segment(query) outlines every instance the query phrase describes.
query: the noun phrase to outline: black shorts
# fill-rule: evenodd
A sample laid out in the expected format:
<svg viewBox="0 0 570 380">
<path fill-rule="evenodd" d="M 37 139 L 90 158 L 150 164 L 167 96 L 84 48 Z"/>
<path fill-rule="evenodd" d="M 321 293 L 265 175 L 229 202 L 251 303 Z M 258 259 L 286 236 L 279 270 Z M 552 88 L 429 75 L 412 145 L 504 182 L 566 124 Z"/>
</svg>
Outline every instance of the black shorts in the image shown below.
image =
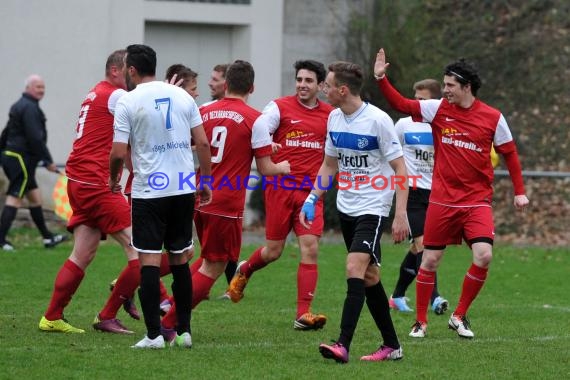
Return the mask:
<svg viewBox="0 0 570 380">
<path fill-rule="evenodd" d="M 195 197 L 193 193 L 160 198 L 146 199 L 132 198 L 132 245 L 139 253 L 161 253 L 163 248 L 174 254 L 184 252 L 192 247 L 192 227 Z"/>
<path fill-rule="evenodd" d="M 381 256 L 380 241 L 382 233 L 382 228 L 385 218 L 375 215 L 368 214 L 355 217 L 339 212 L 340 224 L 345 244 L 349 253 L 354 252 L 359 252 L 371 254 L 371 261 L 379 265 L 381 262 Z"/>
<path fill-rule="evenodd" d="M 410 189 L 409 191 L 407 207 L 407 213 L 412 239 L 423 235 L 427 208 L 429 203 L 429 198 L 431 191 L 426 189 L 421 189 Z"/>
<path fill-rule="evenodd" d="M 23 198 L 28 191 L 38 188 L 35 178 L 36 167 L 38 163 L 37 159 L 33 159 L 21 154 L 7 150 L 1 153 L 3 154 L 1 160 L 3 169 L 9 181 L 9 185 L 6 194 L 14 197 Z"/>
</svg>

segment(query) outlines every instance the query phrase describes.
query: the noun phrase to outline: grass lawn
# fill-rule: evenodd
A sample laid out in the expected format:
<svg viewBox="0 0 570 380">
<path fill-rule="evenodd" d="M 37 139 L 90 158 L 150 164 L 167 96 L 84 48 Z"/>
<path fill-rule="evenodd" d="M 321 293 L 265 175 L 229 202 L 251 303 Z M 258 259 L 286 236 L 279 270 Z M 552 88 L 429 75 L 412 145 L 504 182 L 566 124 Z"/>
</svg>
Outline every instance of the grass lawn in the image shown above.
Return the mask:
<svg viewBox="0 0 570 380">
<path fill-rule="evenodd" d="M 324 360 L 318 352 L 318 344 L 338 337 L 341 311 L 346 291 L 344 272 L 345 249 L 341 245 L 325 244 L 320 249 L 319 283 L 313 309 L 328 316 L 329 321 L 323 330 L 306 332 L 294 331 L 292 327 L 295 314 L 297 251 L 295 245 L 288 245 L 281 259 L 253 276 L 246 290 L 244 299 L 238 304 L 214 299 L 225 290 L 225 279 L 220 279 L 212 291 L 212 300 L 201 303 L 194 312 L 192 322 L 194 347 L 190 350 L 170 349 L 159 351 L 134 350 L 128 347 L 141 339 L 145 331 L 143 322 L 131 320 L 121 309 L 118 317 L 135 332 L 134 336 L 115 335 L 96 332 L 90 326 L 95 315 L 102 307 L 109 293 L 108 285 L 124 266 L 124 255 L 115 243 L 103 243 L 81 286 L 66 311 L 66 316 L 74 326 L 86 329 L 86 334 L 62 334 L 39 332 L 37 325 L 49 301 L 56 272 L 69 254 L 73 243 L 65 243 L 52 250 L 44 249 L 34 230 L 16 229 L 11 232 L 11 240 L 18 249 L 14 252 L 0 252 L 0 379 L 132 379 L 153 378 L 176 379 L 368 379 L 396 378 L 401 379 L 490 379 L 557 379 L 570 378 L 570 302 L 568 282 L 570 267 L 567 249 L 497 247 L 487 283 L 469 313 L 476 339 L 463 341 L 447 328 L 448 311 L 445 316 L 437 316 L 431 312 L 428 336 L 421 341 L 407 337 L 414 315 L 392 313 L 404 352 L 404 359 L 398 362 L 360 363 L 358 358 L 375 350 L 379 344 L 379 335 L 365 305 L 352 345 L 350 362 L 345 366 Z M 456 304 L 464 274 L 470 262 L 470 252 L 463 246 L 449 249 L 439 271 L 440 292 L 449 299 L 452 307 Z M 383 240 L 383 282 L 388 293 L 392 292 L 406 247 L 392 245 L 387 236 Z M 244 246 L 241 257 L 247 258 L 255 247 Z M 412 307 L 415 301 L 415 286 L 408 291 Z"/>
</svg>

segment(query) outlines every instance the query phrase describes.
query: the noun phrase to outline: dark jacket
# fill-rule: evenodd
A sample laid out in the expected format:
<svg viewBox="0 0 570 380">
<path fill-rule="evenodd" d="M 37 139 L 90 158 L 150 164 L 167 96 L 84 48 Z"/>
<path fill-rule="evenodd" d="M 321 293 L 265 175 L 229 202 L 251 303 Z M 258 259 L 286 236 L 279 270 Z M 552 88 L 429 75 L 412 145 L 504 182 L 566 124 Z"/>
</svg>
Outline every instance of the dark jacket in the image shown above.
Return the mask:
<svg viewBox="0 0 570 380">
<path fill-rule="evenodd" d="M 47 147 L 47 139 L 46 118 L 43 112 L 39 106 L 39 101 L 26 93 L 23 93 L 21 98 L 10 108 L 8 121 L 5 132 L 5 150 L 16 152 L 38 161 L 43 161 L 44 165 L 48 165 L 54 162 Z"/>
</svg>

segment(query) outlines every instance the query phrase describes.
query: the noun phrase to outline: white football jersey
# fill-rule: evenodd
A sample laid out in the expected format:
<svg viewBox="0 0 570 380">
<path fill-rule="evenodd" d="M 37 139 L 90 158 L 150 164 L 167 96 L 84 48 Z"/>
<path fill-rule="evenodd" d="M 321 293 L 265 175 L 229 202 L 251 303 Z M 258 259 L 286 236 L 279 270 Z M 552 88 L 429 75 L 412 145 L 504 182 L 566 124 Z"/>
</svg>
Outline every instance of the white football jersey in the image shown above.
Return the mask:
<svg viewBox="0 0 570 380">
<path fill-rule="evenodd" d="M 399 120 L 395 125 L 397 134 L 402 145 L 408 176 L 410 177 L 409 182 L 410 189 L 414 187 L 422 189 L 431 190 L 434 162 L 434 147 L 432 131 L 430 124 L 422 122 L 414 122 L 410 116 Z"/>
<path fill-rule="evenodd" d="M 195 179 L 193 155 L 191 148 L 191 129 L 203 123 L 197 106 L 193 98 L 184 90 L 176 86 L 159 81 L 138 84 L 135 89 L 121 97 L 117 104 L 114 121 L 114 142 L 130 143 L 134 175 L 132 190 L 132 198 L 157 198 L 195 192 Z"/>
<path fill-rule="evenodd" d="M 351 216 L 358 216 L 368 214 L 383 216 L 389 215 L 395 188 L 394 181 L 398 181 L 394 176 L 394 171 L 388 162 L 403 156 L 402 148 L 397 136 L 392 119 L 383 111 L 371 104 L 365 103 L 352 115 L 345 115 L 339 108 L 332 111 L 328 120 L 325 150 L 326 155 L 338 158 L 339 176 L 337 203 L 337 207 L 339 211 Z"/>
</svg>

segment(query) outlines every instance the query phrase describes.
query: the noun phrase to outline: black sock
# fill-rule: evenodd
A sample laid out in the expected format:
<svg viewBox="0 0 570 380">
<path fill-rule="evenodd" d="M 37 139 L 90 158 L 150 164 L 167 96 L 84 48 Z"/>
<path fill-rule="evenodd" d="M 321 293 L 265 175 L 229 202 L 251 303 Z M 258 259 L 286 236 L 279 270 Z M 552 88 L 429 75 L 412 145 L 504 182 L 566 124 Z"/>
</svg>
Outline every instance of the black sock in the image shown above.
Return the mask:
<svg viewBox="0 0 570 380">
<path fill-rule="evenodd" d="M 344 304 L 341 321 L 341 333 L 338 342 L 341 343 L 348 351 L 364 304 L 365 297 L 364 280 L 356 278 L 349 278 L 347 281 L 347 293 Z"/>
<path fill-rule="evenodd" d="M 187 263 L 180 265 L 170 265 L 171 272 L 173 277 L 173 281 L 171 286 L 176 306 L 177 324 L 176 329 L 178 334 L 180 335 L 186 332 L 190 332 L 191 306 L 192 302 L 192 280 L 189 271 L 189 267 Z"/>
<path fill-rule="evenodd" d="M 417 259 L 416 255 L 409 251 L 403 260 L 400 267 L 400 271 L 396 286 L 392 294 L 392 298 L 397 298 L 404 297 L 406 291 L 409 286 L 414 280 L 417 274 Z"/>
<path fill-rule="evenodd" d="M 228 261 L 227 266 L 226 264 L 225 274 L 227 281 L 228 285 L 229 285 L 234 275 L 237 268 L 237 262 L 235 261 Z"/>
<path fill-rule="evenodd" d="M 18 210 L 16 207 L 5 205 L 0 218 L 0 243 L 4 243 L 8 232 L 16 216 Z"/>
<path fill-rule="evenodd" d="M 156 339 L 160 334 L 160 289 L 159 285 L 160 277 L 160 268 L 153 266 L 141 266 L 141 274 L 140 287 L 138 292 L 145 323 L 147 330 L 147 337 L 150 339 Z"/>
<path fill-rule="evenodd" d="M 44 239 L 50 239 L 54 236 L 53 235 L 47 228 L 44 217 L 42 208 L 41 206 L 37 206 L 35 207 L 31 207 L 29 208 L 31 216 L 34 222 Z"/>
<path fill-rule="evenodd" d="M 438 293 L 438 288 L 437 283 L 438 285 L 437 276 L 437 272 L 434 277 L 434 286 L 431 297 L 431 302 L 433 305 L 433 302 L 436 298 L 440 296 L 439 291 Z"/>
<path fill-rule="evenodd" d="M 381 282 L 380 280 L 376 285 L 365 288 L 366 300 L 367 305 L 376 325 L 380 331 L 384 342 L 384 345 L 398 350 L 400 346 L 390 314 L 388 300 Z"/>
</svg>

